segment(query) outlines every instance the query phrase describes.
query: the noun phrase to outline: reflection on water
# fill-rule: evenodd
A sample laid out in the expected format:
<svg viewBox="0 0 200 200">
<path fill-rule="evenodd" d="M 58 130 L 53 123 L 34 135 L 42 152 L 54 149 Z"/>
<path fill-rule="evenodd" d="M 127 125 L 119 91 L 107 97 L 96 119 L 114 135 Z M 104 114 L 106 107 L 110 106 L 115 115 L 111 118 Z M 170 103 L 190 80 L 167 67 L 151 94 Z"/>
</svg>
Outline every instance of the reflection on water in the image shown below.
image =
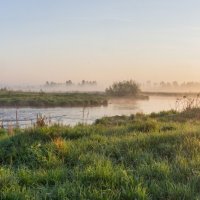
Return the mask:
<svg viewBox="0 0 200 200">
<path fill-rule="evenodd" d="M 147 114 L 153 112 L 157 112 L 171 109 L 175 109 L 175 105 L 176 97 L 170 97 L 152 96 L 147 100 L 136 100 L 132 101 L 122 100 L 111 100 L 108 106 L 104 107 L 105 106 L 99 107 L 92 107 L 84 109 L 82 108 L 45 108 L 41 109 L 31 108 L 21 108 L 17 110 L 18 119 L 23 121 L 19 121 L 21 126 L 30 126 L 32 119 L 32 124 L 36 118 L 37 114 L 42 114 L 48 117 L 50 117 L 52 122 L 57 122 L 69 125 L 74 125 L 81 122 L 89 123 L 93 123 L 95 120 L 104 116 L 127 115 L 134 114 L 138 112 L 142 112 Z M 16 120 L 16 108 L 0 108 L 0 120 Z"/>
</svg>

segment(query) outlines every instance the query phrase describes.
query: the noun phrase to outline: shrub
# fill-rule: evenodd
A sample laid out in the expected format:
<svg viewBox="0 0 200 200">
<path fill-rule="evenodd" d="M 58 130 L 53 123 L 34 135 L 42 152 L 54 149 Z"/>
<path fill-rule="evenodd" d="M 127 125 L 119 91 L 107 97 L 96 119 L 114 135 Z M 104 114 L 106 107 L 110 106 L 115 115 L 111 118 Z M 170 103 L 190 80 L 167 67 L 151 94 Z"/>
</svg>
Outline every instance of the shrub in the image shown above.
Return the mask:
<svg viewBox="0 0 200 200">
<path fill-rule="evenodd" d="M 106 89 L 106 93 L 111 96 L 120 97 L 128 96 L 132 97 L 133 96 L 137 96 L 137 95 L 140 91 L 140 89 L 138 85 L 135 81 L 131 80 L 129 81 L 125 81 L 113 83 L 113 85 Z"/>
</svg>

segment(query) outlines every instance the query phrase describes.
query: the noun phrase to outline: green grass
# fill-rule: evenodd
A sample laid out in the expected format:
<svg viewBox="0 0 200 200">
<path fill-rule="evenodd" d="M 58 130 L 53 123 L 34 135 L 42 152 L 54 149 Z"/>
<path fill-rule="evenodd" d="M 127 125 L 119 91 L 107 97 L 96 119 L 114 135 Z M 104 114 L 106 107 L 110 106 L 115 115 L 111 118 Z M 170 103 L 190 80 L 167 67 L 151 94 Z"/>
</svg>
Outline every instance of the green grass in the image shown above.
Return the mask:
<svg viewBox="0 0 200 200">
<path fill-rule="evenodd" d="M 184 121 L 179 119 L 177 114 L 174 120 L 168 118 L 174 112 L 170 111 L 148 116 L 140 114 L 128 117 L 124 116 L 119 116 L 97 120 L 95 124 L 91 125 L 78 125 L 74 127 L 67 127 L 57 126 L 37 128 L 23 130 L 17 129 L 11 137 L 6 131 L 0 130 L 0 199 L 47 199 L 94 200 L 127 200 L 138 199 L 144 200 L 148 199 L 157 200 L 163 199 L 170 200 L 196 200 L 200 199 L 200 123 L 195 117 L 191 119 L 191 115 Z"/>
<path fill-rule="evenodd" d="M 11 91 L 1 90 L 0 93 L 0 107 L 60 107 L 89 106 L 96 106 L 107 105 L 108 101 L 105 95 L 101 93 L 55 93 L 33 92 L 29 92 Z"/>
</svg>

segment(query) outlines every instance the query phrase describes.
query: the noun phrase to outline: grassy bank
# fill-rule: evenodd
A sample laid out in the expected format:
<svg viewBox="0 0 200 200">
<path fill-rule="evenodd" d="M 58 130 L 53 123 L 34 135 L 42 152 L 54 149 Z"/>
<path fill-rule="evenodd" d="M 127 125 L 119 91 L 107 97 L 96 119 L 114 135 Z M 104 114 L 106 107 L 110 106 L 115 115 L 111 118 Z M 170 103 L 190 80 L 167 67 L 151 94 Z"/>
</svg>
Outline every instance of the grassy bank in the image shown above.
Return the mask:
<svg viewBox="0 0 200 200">
<path fill-rule="evenodd" d="M 193 92 L 145 92 L 145 91 L 141 93 L 145 96 L 160 96 L 169 97 L 167 96 L 176 97 L 190 96 L 194 97 L 192 96 L 196 96 L 200 93 L 195 92 L 197 93 Z"/>
<path fill-rule="evenodd" d="M 34 92 L 9 91 L 5 90 L 4 90 L 0 90 L 0 108 L 3 107 L 34 107 L 38 108 L 51 107 L 79 107 L 100 106 L 105 106 L 108 104 L 108 100 L 112 100 L 114 98 L 112 97 L 107 95 L 103 92 L 88 92 L 83 93 L 79 92 L 57 93 Z M 132 97 L 127 97 L 125 98 L 129 99 L 148 100 L 148 96 L 140 94 L 136 95 L 138 96 Z M 120 99 L 122 99 L 119 97 L 114 97 Z"/>
<path fill-rule="evenodd" d="M 200 134 L 199 109 L 189 113 L 163 112 L 147 116 L 141 114 L 133 115 L 129 117 L 124 116 L 118 117 L 104 118 L 96 121 L 93 126 L 79 125 L 75 127 L 60 127 L 58 126 L 37 128 L 31 129 L 10 131 L 8 135 L 5 130 L 0 130 L 0 199 L 63 199 L 78 200 L 82 199 L 101 200 L 113 200 L 152 199 L 195 200 L 200 199 Z"/>
<path fill-rule="evenodd" d="M 105 95 L 101 93 L 55 93 L 33 92 L 28 92 L 8 91 L 0 91 L 0 107 L 70 107 L 77 106 L 75 107 L 82 106 L 80 107 L 87 106 L 96 106 L 107 105 L 107 99 Z"/>
</svg>

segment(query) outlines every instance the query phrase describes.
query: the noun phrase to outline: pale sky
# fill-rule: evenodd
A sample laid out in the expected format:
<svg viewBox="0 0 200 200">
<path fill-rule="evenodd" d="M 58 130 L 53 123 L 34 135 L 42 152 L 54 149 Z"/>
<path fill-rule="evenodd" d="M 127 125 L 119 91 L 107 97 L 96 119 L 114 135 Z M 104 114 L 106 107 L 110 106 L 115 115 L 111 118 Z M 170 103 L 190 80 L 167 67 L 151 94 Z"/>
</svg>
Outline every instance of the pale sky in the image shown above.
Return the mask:
<svg viewBox="0 0 200 200">
<path fill-rule="evenodd" d="M 200 81 L 200 0 L 194 0 L 79 0 L 0 0 L 0 83 L 17 84 L 28 83 L 32 84 L 43 83 L 47 80 L 52 81 L 63 82 L 68 79 L 79 81 L 83 79 L 90 80 L 96 80 L 100 82 L 109 82 L 126 79 L 134 79 L 138 81 L 152 80 L 153 81 L 171 81 L 175 80 L 180 81 Z"/>
</svg>

